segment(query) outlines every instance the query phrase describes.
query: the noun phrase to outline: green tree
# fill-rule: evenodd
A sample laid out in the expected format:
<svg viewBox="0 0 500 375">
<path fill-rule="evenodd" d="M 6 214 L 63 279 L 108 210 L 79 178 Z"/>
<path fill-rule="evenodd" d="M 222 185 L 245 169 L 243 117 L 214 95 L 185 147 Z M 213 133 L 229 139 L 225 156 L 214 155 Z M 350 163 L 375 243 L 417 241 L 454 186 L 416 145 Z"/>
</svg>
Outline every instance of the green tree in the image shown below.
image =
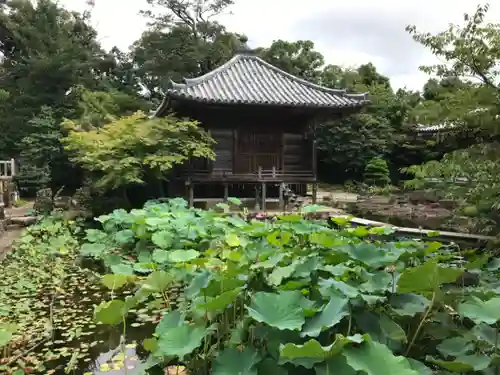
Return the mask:
<svg viewBox="0 0 500 375">
<path fill-rule="evenodd" d="M 60 142 L 62 135 L 59 124 L 53 115 L 52 109 L 48 107 L 42 107 L 41 112 L 36 116 L 30 120 L 29 124 L 32 130 L 31 134 L 23 138 L 21 142 L 22 149 L 19 160 L 20 166 L 20 172 L 17 177 L 21 190 L 27 191 L 31 195 L 38 189 L 45 187 L 49 187 L 52 180 L 52 174 L 53 170 L 57 169 L 57 164 L 61 162 L 62 156 L 62 149 Z"/>
<path fill-rule="evenodd" d="M 362 113 L 335 120 L 322 123 L 317 130 L 318 146 L 321 158 L 324 164 L 322 171 L 325 179 L 329 179 L 331 175 L 337 182 L 341 182 L 347 179 L 352 179 L 357 180 L 361 179 L 364 167 L 369 160 L 376 156 L 381 154 L 388 155 L 391 149 L 390 129 L 388 129 L 386 121 L 366 113 Z"/>
<path fill-rule="evenodd" d="M 116 118 L 102 127 L 87 131 L 81 131 L 79 124 L 73 121 L 66 121 L 65 126 L 69 131 L 68 136 L 63 139 L 66 150 L 70 152 L 70 159 L 77 164 L 97 177 L 96 186 L 100 188 L 109 189 L 125 188 L 129 185 L 144 183 L 148 175 L 160 180 L 166 179 L 169 172 L 175 164 L 182 164 L 192 157 L 203 157 L 213 159 L 214 154 L 211 148 L 213 141 L 202 129 L 198 128 L 197 123 L 187 120 L 179 120 L 172 116 L 168 116 L 164 118 L 150 118 L 142 112 L 138 112 L 132 115 Z"/>
<path fill-rule="evenodd" d="M 151 25 L 160 28 L 169 28 L 178 25 L 184 25 L 189 27 L 196 36 L 204 37 L 200 33 L 200 29 L 203 29 L 206 24 L 212 22 L 213 18 L 221 13 L 234 4 L 234 0 L 147 0 L 148 4 L 154 8 L 141 12 L 151 20 Z"/>
<path fill-rule="evenodd" d="M 320 82 L 321 70 L 325 62 L 322 54 L 314 50 L 314 43 L 309 40 L 301 40 L 294 42 L 289 42 L 282 40 L 278 40 L 273 42 L 269 48 L 259 49 L 258 52 L 264 60 L 277 67 L 297 77 L 313 82 Z"/>
<path fill-rule="evenodd" d="M 35 2 L 27 0 L 6 0 L 0 10 L 0 54 L 2 54 L 0 85 L 8 95 L 7 99 L 2 101 L 0 108 L 0 129 L 4 135 L 0 143 L 0 149 L 4 157 L 17 156 L 21 150 L 21 139 L 32 133 L 30 120 L 38 114 L 43 106 L 52 107 L 54 118 L 60 118 L 70 115 L 74 104 L 68 100 L 67 93 L 70 88 L 80 83 L 93 90 L 100 85 L 109 67 L 106 55 L 101 49 L 96 39 L 97 33 L 88 23 L 88 15 L 69 12 L 50 0 L 42 0 Z"/>
<path fill-rule="evenodd" d="M 233 4 L 233 0 L 204 0 L 200 1 L 160 0 L 147 0 L 154 9 L 142 12 L 150 21 L 150 27 L 133 46 L 131 53 L 133 64 L 137 67 L 136 72 L 141 81 L 149 90 L 155 99 L 162 99 L 163 91 L 170 86 L 170 80 L 180 82 L 184 78 L 191 78 L 205 74 L 227 61 L 241 45 L 239 35 L 227 31 L 225 27 L 214 21 L 213 17 L 224 11 Z"/>
<path fill-rule="evenodd" d="M 384 159 L 379 157 L 372 158 L 366 165 L 364 172 L 364 182 L 370 186 L 384 187 L 391 184 L 390 173 L 387 163 Z"/>
<path fill-rule="evenodd" d="M 500 24 L 485 23 L 484 18 L 488 10 L 488 6 L 478 6 L 477 11 L 472 15 L 465 15 L 464 19 L 465 25 L 452 25 L 446 30 L 435 35 L 418 32 L 415 26 L 408 26 L 407 30 L 411 33 L 416 41 L 432 50 L 444 63 L 431 66 L 420 67 L 425 72 L 436 75 L 443 79 L 440 84 L 447 81 L 461 82 L 440 99 L 441 104 L 439 114 L 442 121 L 453 123 L 457 126 L 469 128 L 479 128 L 487 130 L 490 134 L 497 133 L 500 127 L 495 118 L 499 113 L 498 100 L 498 95 L 500 88 L 496 83 L 496 78 L 500 73 L 498 62 L 500 58 Z"/>
<path fill-rule="evenodd" d="M 123 91 L 113 89 L 108 91 L 90 91 L 82 86 L 75 86 L 70 94 L 77 103 L 75 113 L 71 120 L 75 120 L 81 130 L 93 130 L 113 121 L 118 117 L 131 115 L 139 110 L 146 112 L 151 110 L 151 103 L 140 97 L 136 94 L 130 95 Z"/>
<path fill-rule="evenodd" d="M 231 58 L 240 46 L 238 35 L 227 32 L 223 26 L 214 23 L 207 25 L 208 30 L 203 30 L 202 37 L 196 36 L 188 26 L 184 25 L 175 26 L 165 31 L 154 28 L 147 31 L 133 45 L 132 54 L 134 63 L 137 67 L 136 73 L 142 82 L 156 98 L 162 99 L 164 89 L 169 87 L 171 81 L 182 82 L 183 78 L 193 78 L 207 73 Z"/>
<path fill-rule="evenodd" d="M 442 122 L 452 123 L 459 129 L 475 129 L 479 132 L 476 145 L 449 153 L 439 162 L 432 162 L 419 166 L 414 166 L 408 169 L 416 178 L 409 185 L 419 187 L 426 186 L 443 192 L 465 205 L 478 207 L 479 223 L 491 229 L 500 224 L 498 187 L 500 183 L 496 167 L 499 163 L 498 145 L 495 140 L 500 129 L 498 119 L 500 108 L 499 96 L 500 90 L 496 80 L 500 72 L 500 24 L 485 23 L 485 16 L 489 6 L 478 6 L 475 14 L 464 16 L 464 25 L 452 25 L 445 31 L 435 34 L 417 32 L 416 26 L 408 26 L 407 30 L 412 34 L 415 40 L 432 50 L 444 62 L 435 66 L 423 67 L 422 70 L 444 78 L 457 77 L 463 81 L 465 77 L 470 77 L 466 85 L 455 90 L 444 96 L 437 107 Z M 429 177 L 438 182 L 432 186 L 428 185 Z"/>
<path fill-rule="evenodd" d="M 331 81 L 333 88 L 344 88 L 349 91 L 362 92 L 368 92 L 371 103 L 359 113 L 336 120 L 326 120 L 319 127 L 317 133 L 320 156 L 323 166 L 319 169 L 327 180 L 331 174 L 340 182 L 346 179 L 362 180 L 364 168 L 370 159 L 380 155 L 389 158 L 396 144 L 401 141 L 402 126 L 406 119 L 410 106 L 403 98 L 395 94 L 390 86 L 388 78 L 378 73 L 372 64 L 365 64 L 354 70 L 342 70 L 333 66 L 326 67 L 320 81 L 326 84 Z"/>
<path fill-rule="evenodd" d="M 461 79 L 455 76 L 449 76 L 451 77 L 446 77 L 439 80 L 432 78 L 427 81 L 423 88 L 423 92 L 422 94 L 424 99 L 427 100 L 439 101 L 443 99 L 448 95 L 459 89 L 466 87 L 467 83 L 462 81 Z"/>
<path fill-rule="evenodd" d="M 343 69 L 339 66 L 330 64 L 323 67 L 323 69 L 319 78 L 319 84 L 323 86 L 335 89 L 342 89 L 348 87 L 345 83 L 345 73 Z"/>
<path fill-rule="evenodd" d="M 71 164 L 60 141 L 67 135 L 67 130 L 61 126 L 61 120 L 50 107 L 42 107 L 41 112 L 28 122 L 31 132 L 21 140 L 21 152 L 19 157 L 20 167 L 20 173 L 17 179 L 22 190 L 32 195 L 36 189 L 44 187 L 55 189 L 65 186 L 72 190 L 77 188 L 83 179 L 80 169 Z M 112 90 L 108 92 L 91 92 L 80 86 L 76 86 L 68 94 L 77 104 L 73 110 L 81 130 L 92 130 L 103 126 L 121 115 L 131 115 L 139 109 L 145 110 L 149 108 L 148 103 L 134 96 L 130 96 L 123 92 Z"/>
</svg>

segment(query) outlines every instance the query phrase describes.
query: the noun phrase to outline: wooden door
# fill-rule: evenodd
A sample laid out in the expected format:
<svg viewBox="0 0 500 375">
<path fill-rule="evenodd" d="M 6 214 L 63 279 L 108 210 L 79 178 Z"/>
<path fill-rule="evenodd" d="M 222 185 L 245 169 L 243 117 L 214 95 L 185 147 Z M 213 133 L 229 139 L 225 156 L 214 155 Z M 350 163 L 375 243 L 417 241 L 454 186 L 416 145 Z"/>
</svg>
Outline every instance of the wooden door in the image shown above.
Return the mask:
<svg viewBox="0 0 500 375">
<path fill-rule="evenodd" d="M 280 170 L 281 162 L 281 133 L 268 131 L 238 130 L 235 152 L 235 173 L 246 174 L 253 173 L 257 173 L 260 167 L 264 170 L 270 171 L 274 167 Z"/>
</svg>

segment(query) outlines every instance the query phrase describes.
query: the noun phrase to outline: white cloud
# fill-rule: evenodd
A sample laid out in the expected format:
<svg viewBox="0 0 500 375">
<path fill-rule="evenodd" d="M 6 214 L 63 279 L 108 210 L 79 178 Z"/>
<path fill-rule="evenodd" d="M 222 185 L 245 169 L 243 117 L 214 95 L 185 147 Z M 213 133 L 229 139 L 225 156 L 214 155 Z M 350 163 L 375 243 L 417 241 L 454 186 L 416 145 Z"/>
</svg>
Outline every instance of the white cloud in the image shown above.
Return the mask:
<svg viewBox="0 0 500 375">
<path fill-rule="evenodd" d="M 318 50 L 323 53 L 328 63 L 350 66 L 371 62 L 383 73 L 390 76 L 393 86 L 397 88 L 406 86 L 412 89 L 420 89 L 429 76 L 418 71 L 418 65 L 435 62 L 433 56 L 411 39 L 404 29 L 407 24 L 415 24 L 420 30 L 434 32 L 442 30 L 450 23 L 461 23 L 464 12 L 473 13 L 477 5 L 475 0 L 359 0 L 353 1 L 307 0 L 236 0 L 231 13 L 220 16 L 219 20 L 232 31 L 247 34 L 251 46 L 267 46 L 277 39 L 291 40 L 310 39 L 314 41 Z M 107 48 L 116 45 L 124 50 L 140 36 L 146 25 L 146 20 L 137 13 L 146 6 L 146 0 L 95 0 L 96 4 L 93 13 L 93 22 L 99 33 L 102 45 Z M 61 5 L 80 11 L 86 8 L 85 0 L 60 0 Z M 491 6 L 489 18 L 496 21 L 500 18 L 500 4 Z"/>
</svg>

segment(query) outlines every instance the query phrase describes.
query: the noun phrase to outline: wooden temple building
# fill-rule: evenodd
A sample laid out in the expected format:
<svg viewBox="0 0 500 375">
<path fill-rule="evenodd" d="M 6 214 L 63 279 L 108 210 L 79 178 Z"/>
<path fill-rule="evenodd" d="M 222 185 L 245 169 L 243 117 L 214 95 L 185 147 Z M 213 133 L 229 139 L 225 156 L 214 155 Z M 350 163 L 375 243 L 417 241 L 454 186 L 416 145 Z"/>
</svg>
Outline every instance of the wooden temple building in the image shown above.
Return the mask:
<svg viewBox="0 0 500 375">
<path fill-rule="evenodd" d="M 306 195 L 308 185 L 312 185 L 313 201 L 316 201 L 317 184 L 315 128 L 321 120 L 336 118 L 357 111 L 368 102 L 367 94 L 349 94 L 344 90 L 331 89 L 314 84 L 289 74 L 268 63 L 248 50 L 239 53 L 223 65 L 198 78 L 184 79 L 184 83 L 173 83 L 154 115 L 159 117 L 171 111 L 180 117 L 188 117 L 199 122 L 216 142 L 214 148 L 216 160 L 193 160 L 172 174 L 169 196 L 186 195 L 190 204 L 226 199 L 230 196 L 256 201 L 259 209 L 266 210 L 266 202 L 279 202 L 283 208 L 283 190 L 285 185 L 291 188 L 298 194 Z"/>
</svg>

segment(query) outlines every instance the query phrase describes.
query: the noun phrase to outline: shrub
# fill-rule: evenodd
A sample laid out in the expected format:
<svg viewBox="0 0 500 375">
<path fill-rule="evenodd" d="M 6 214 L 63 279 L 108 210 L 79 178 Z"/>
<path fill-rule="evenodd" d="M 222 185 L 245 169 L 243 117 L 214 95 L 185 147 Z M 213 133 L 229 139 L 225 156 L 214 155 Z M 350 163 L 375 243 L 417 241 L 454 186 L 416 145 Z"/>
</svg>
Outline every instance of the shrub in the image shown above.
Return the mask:
<svg viewBox="0 0 500 375">
<path fill-rule="evenodd" d="M 454 284 L 466 269 L 482 269 L 489 259 L 482 255 L 474 258 L 464 267 L 448 263 L 453 257 L 451 250 L 437 242 L 411 241 L 391 241 L 379 235 L 392 233 L 388 228 L 345 227 L 346 219 L 336 219 L 342 230 L 332 230 L 326 221 L 307 221 L 299 215 L 284 215 L 272 220 L 261 221 L 209 211 L 188 208 L 185 201 L 176 199 L 165 203 L 150 203 L 140 210 L 118 210 L 98 218 L 103 230 L 89 230 L 82 254 L 104 260 L 113 273 L 102 277 L 110 289 L 118 289 L 135 280 L 137 288 L 134 296 L 102 302 L 95 310 L 95 320 L 111 325 L 119 325 L 139 301 L 152 298 L 163 305 L 165 313 L 156 328 L 155 335 L 145 340 L 142 345 L 152 353 L 147 363 L 169 365 L 184 364 L 192 374 L 323 374 L 336 373 L 401 374 L 408 375 L 429 374 L 438 369 L 465 372 L 494 368 L 496 324 L 500 319 L 500 298 L 488 282 L 497 282 L 493 272 L 499 269 L 498 261 L 487 264 L 483 284 L 476 288 L 458 290 Z M 167 291 L 174 284 L 184 285 L 183 301 L 176 305 L 169 299 Z"/>
<path fill-rule="evenodd" d="M 213 139 L 194 121 L 177 119 L 171 115 L 163 118 L 150 118 L 142 112 L 138 112 L 130 116 L 126 116 L 115 119 L 100 128 L 82 132 L 81 125 L 77 122 L 67 120 L 64 124 L 68 131 L 68 136 L 62 139 L 65 148 L 70 154 L 71 161 L 85 169 L 91 176 L 97 176 L 96 187 L 111 190 L 135 184 L 143 184 L 147 175 L 151 174 L 160 180 L 164 179 L 167 173 L 176 165 L 180 165 L 192 158 L 203 158 L 214 159 L 215 155 L 212 149 Z"/>
<path fill-rule="evenodd" d="M 364 178 L 365 183 L 371 186 L 385 187 L 391 183 L 390 176 L 390 172 L 386 161 L 379 157 L 377 157 L 370 160 L 365 167 Z"/>
</svg>

